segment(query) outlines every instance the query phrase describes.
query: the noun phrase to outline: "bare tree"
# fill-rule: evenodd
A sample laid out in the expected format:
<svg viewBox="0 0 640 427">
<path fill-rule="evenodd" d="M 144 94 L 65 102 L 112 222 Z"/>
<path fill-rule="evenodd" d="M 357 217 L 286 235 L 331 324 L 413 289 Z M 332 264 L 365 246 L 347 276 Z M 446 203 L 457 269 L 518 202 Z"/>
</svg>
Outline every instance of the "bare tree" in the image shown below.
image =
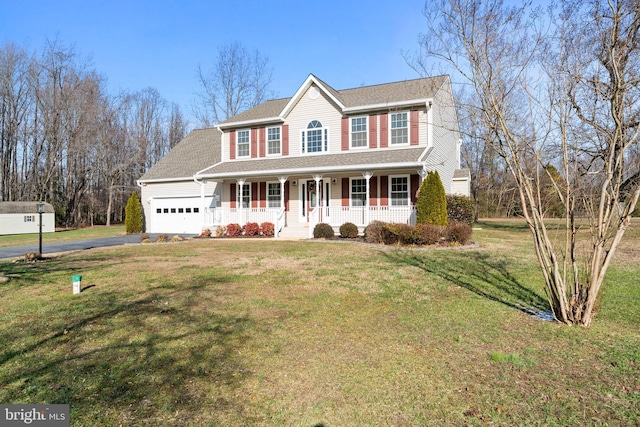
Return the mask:
<svg viewBox="0 0 640 427">
<path fill-rule="evenodd" d="M 198 94 L 199 99 L 193 106 L 194 113 L 202 127 L 209 127 L 241 112 L 257 105 L 266 100 L 272 79 L 272 68 L 269 64 L 269 59 L 261 54 L 257 50 L 251 53 L 238 43 L 230 43 L 218 49 L 218 57 L 210 70 L 204 70 L 198 65 L 197 75 L 203 91 Z"/>
<path fill-rule="evenodd" d="M 640 61 L 640 8 L 634 0 L 564 1 L 558 19 L 541 19 L 542 11 L 525 4 L 516 7 L 506 6 L 499 0 L 484 2 L 472 0 L 432 0 L 425 5 L 425 13 L 431 30 L 422 40 L 423 56 L 414 59 L 414 67 L 425 70 L 430 65 L 427 60 L 434 59 L 450 65 L 475 92 L 476 102 L 463 105 L 488 134 L 487 139 L 506 164 L 515 182 L 523 215 L 531 231 L 551 308 L 556 319 L 567 324 L 590 325 L 594 315 L 594 307 L 607 270 L 628 225 L 640 193 L 640 185 L 629 178 L 637 171 L 629 169 L 631 149 L 638 144 Z M 557 240 L 546 217 L 544 198 L 548 196 L 550 184 L 565 211 L 564 237 Z M 559 168 L 549 168 L 554 162 Z M 586 222 L 579 218 L 586 214 Z"/>
</svg>

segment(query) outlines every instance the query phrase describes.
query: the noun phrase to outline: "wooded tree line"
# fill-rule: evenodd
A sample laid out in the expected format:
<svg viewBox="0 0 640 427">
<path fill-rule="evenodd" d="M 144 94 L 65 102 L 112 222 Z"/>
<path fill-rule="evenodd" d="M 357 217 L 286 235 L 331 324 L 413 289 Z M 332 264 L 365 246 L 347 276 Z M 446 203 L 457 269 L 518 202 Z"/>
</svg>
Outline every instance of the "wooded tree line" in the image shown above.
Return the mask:
<svg viewBox="0 0 640 427">
<path fill-rule="evenodd" d="M 107 93 L 105 79 L 71 48 L 49 40 L 40 52 L 29 52 L 23 47 L 10 43 L 0 46 L 0 201 L 47 201 L 55 207 L 57 225 L 70 227 L 117 222 L 122 222 L 126 201 L 136 186 L 135 181 L 186 135 L 188 125 L 177 104 L 170 104 L 153 88 L 149 87 L 133 92 Z"/>
</svg>

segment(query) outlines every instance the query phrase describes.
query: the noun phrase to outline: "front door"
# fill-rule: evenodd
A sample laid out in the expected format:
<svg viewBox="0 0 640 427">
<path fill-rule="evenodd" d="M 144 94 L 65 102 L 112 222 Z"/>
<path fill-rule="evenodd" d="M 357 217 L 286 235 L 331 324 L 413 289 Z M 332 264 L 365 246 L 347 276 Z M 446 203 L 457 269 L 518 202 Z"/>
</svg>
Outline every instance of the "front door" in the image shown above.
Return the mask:
<svg viewBox="0 0 640 427">
<path fill-rule="evenodd" d="M 309 213 L 318 206 L 322 206 L 323 194 L 323 182 L 321 179 L 319 182 L 319 192 L 316 191 L 316 185 L 317 185 L 315 180 L 310 180 L 306 182 L 306 192 L 305 197 L 307 223 L 309 220 Z M 319 220 L 321 221 L 321 210 Z"/>
</svg>

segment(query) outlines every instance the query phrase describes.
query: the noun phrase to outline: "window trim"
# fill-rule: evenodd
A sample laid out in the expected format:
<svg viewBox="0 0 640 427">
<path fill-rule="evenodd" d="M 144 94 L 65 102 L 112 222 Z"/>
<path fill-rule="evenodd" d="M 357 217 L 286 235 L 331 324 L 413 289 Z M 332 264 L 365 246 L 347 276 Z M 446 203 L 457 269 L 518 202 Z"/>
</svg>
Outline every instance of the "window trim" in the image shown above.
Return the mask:
<svg viewBox="0 0 640 427">
<path fill-rule="evenodd" d="M 250 182 L 245 182 L 242 186 L 242 191 L 246 191 L 243 189 L 248 188 L 248 193 L 247 198 L 248 202 L 246 207 L 242 205 L 243 199 L 240 193 L 240 189 L 241 187 L 238 183 L 236 186 L 236 203 L 240 206 L 235 209 L 240 209 L 240 207 L 244 210 L 245 209 L 251 209 L 251 205 L 252 199 L 251 200 L 252 187 L 252 183 Z"/>
<path fill-rule="evenodd" d="M 328 153 L 330 152 L 329 135 L 329 128 L 324 126 L 320 120 L 314 119 L 309 121 L 306 127 L 300 131 L 300 151 L 302 155 L 315 155 Z M 308 152 L 308 130 L 321 131 L 321 151 Z M 316 127 L 312 128 L 308 127 L 314 122 L 320 123 L 320 127 Z"/>
<path fill-rule="evenodd" d="M 266 148 L 266 157 L 282 156 L 282 127 L 280 126 L 269 126 L 271 127 L 266 127 L 265 133 L 265 137 L 266 141 L 265 140 Z M 269 130 L 271 129 L 278 129 L 279 138 L 278 141 L 278 153 L 270 153 L 269 141 Z"/>
<path fill-rule="evenodd" d="M 349 186 L 349 206 L 352 207 L 364 208 L 366 205 L 367 193 L 366 178 L 362 177 L 350 177 Z M 356 180 L 363 181 L 364 183 L 364 189 L 363 193 L 354 193 L 353 190 L 353 181 L 355 181 Z M 363 194 L 364 198 L 362 206 L 357 206 L 353 204 L 353 195 L 356 194 Z"/>
<path fill-rule="evenodd" d="M 236 139 L 235 144 L 236 142 L 236 158 L 250 158 L 251 154 L 251 129 L 238 129 L 240 130 L 236 130 L 235 135 Z M 247 134 L 247 142 L 241 144 L 245 145 L 246 144 L 248 149 L 246 155 L 241 155 L 240 152 L 240 144 L 239 140 L 240 134 L 246 132 Z"/>
<path fill-rule="evenodd" d="M 349 145 L 350 149 L 365 149 L 369 147 L 369 116 L 355 116 L 353 117 L 349 117 Z M 353 146 L 353 135 L 354 134 L 353 127 L 353 121 L 356 119 L 364 119 L 364 131 L 357 132 L 359 133 L 364 132 L 365 136 L 365 145 Z"/>
<path fill-rule="evenodd" d="M 411 137 L 410 133 L 411 125 L 410 117 L 411 119 L 410 110 L 404 110 L 402 111 L 395 111 L 389 113 L 388 126 L 388 146 L 402 146 L 410 144 Z M 404 128 L 393 128 L 393 116 L 397 114 L 406 114 L 406 123 L 407 123 L 406 127 L 407 133 L 405 142 L 398 143 L 394 143 L 392 134 L 393 130 L 400 129 Z"/>
<path fill-rule="evenodd" d="M 407 207 L 411 206 L 411 188 L 410 175 L 406 175 L 388 175 L 388 204 L 390 208 L 403 207 Z M 402 178 L 406 179 L 407 190 L 406 192 L 407 196 L 406 200 L 406 204 L 398 205 L 394 205 L 392 200 L 394 200 L 392 196 L 393 192 L 393 178 Z"/>
<path fill-rule="evenodd" d="M 281 185 L 279 181 L 267 181 L 266 186 L 266 208 L 270 210 L 277 210 L 281 208 L 282 195 L 281 192 Z M 278 205 L 277 207 L 271 206 L 269 206 L 270 201 L 270 197 L 273 197 L 269 194 L 269 190 L 271 185 L 276 185 L 278 189 L 277 201 Z"/>
</svg>

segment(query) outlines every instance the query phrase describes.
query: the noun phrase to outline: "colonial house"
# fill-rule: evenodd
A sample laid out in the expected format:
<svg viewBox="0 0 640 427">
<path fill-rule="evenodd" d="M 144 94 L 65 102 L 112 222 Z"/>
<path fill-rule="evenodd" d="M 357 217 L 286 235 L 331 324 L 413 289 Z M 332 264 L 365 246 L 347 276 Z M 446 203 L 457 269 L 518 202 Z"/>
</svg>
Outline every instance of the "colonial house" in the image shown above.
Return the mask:
<svg viewBox="0 0 640 427">
<path fill-rule="evenodd" d="M 447 193 L 469 195 L 469 171 L 460 167 L 460 136 L 449 76 L 441 76 L 340 90 L 335 89 L 313 75 L 309 76 L 292 97 L 267 101 L 220 123 L 215 128 L 194 130 L 139 180 L 146 222 L 146 232 L 198 233 L 204 228 L 213 228 L 218 225 L 273 222 L 277 233 L 310 235 L 316 223 L 325 222 L 337 227 L 348 221 L 362 227 L 373 221 L 414 223 L 416 194 L 423 178 L 430 171 L 437 170 Z"/>
</svg>

